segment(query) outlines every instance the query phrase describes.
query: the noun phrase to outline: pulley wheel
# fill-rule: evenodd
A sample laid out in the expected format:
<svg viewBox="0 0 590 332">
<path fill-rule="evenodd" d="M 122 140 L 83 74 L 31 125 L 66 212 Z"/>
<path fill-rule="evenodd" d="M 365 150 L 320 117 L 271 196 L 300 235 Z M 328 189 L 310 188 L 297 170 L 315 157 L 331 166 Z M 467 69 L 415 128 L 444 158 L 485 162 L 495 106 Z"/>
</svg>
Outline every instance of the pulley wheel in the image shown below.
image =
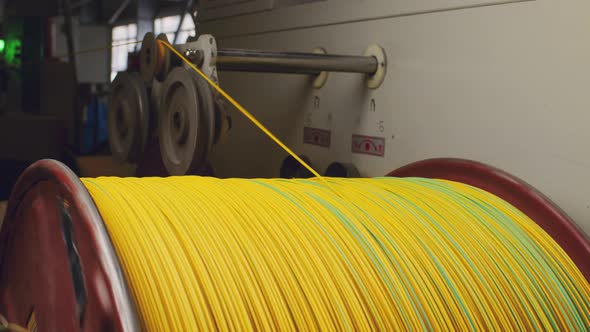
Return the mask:
<svg viewBox="0 0 590 332">
<path fill-rule="evenodd" d="M 208 87 L 203 87 L 195 77 L 193 73 L 184 67 L 178 67 L 170 72 L 163 86 L 160 113 L 159 140 L 162 159 L 167 170 L 172 175 L 183 175 L 198 169 L 204 165 L 211 145 L 210 138 L 209 120 L 206 115 L 207 111 L 204 106 L 207 102 L 207 94 L 199 90 L 206 88 L 210 94 Z"/>
<path fill-rule="evenodd" d="M 157 42 L 160 40 L 168 42 L 167 36 L 165 34 L 161 34 L 156 37 L 152 32 L 147 32 L 143 39 L 140 54 L 140 70 L 142 78 L 146 84 L 150 84 L 154 78 L 160 81 L 164 81 L 170 69 L 170 53 L 164 44 Z"/>
<path fill-rule="evenodd" d="M 328 167 L 325 172 L 325 176 L 328 177 L 351 178 L 357 178 L 361 176 L 358 170 L 355 165 L 351 163 L 347 163 L 333 162 Z"/>
<path fill-rule="evenodd" d="M 112 84 L 109 99 L 109 141 L 111 150 L 114 157 L 123 161 L 133 162 L 137 161 L 143 152 L 147 143 L 149 128 L 149 103 L 145 86 L 138 74 L 122 72 L 118 74 Z"/>
<path fill-rule="evenodd" d="M 211 150 L 215 140 L 216 117 L 215 114 L 215 104 L 212 90 L 209 85 L 201 76 L 189 69 L 189 71 L 195 81 L 199 98 L 199 105 L 200 117 L 202 122 L 202 130 L 206 131 L 207 145 L 206 153 L 208 154 Z"/>
<path fill-rule="evenodd" d="M 150 134 L 153 134 L 154 137 L 158 134 L 159 118 L 159 112 L 160 104 L 163 82 L 154 79 L 149 90 L 150 117 L 151 121 L 150 122 Z"/>
</svg>

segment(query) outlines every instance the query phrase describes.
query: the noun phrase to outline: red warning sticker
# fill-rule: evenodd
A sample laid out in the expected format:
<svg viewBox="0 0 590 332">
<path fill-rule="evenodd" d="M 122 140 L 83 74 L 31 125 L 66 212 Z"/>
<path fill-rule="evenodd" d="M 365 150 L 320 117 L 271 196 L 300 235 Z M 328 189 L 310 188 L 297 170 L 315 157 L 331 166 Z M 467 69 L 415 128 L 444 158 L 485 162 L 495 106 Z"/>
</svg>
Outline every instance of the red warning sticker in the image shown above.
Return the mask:
<svg viewBox="0 0 590 332">
<path fill-rule="evenodd" d="M 358 135 L 352 134 L 352 152 L 355 153 L 371 155 L 383 157 L 385 153 L 385 138 L 379 137 L 374 137 L 368 136 Z"/>
<path fill-rule="evenodd" d="M 309 144 L 315 145 L 323 147 L 330 147 L 331 141 L 331 131 L 322 129 L 308 127 L 304 127 L 304 143 Z"/>
</svg>

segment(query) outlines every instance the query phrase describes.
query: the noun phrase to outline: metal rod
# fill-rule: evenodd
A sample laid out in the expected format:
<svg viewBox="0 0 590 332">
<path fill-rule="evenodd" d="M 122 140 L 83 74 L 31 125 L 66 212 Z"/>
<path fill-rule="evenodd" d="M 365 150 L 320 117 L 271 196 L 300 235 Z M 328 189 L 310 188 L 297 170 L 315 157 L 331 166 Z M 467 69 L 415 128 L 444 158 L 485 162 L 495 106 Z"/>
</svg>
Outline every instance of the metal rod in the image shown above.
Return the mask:
<svg viewBox="0 0 590 332">
<path fill-rule="evenodd" d="M 71 4 L 71 9 L 76 9 L 80 7 L 84 6 L 92 2 L 94 0 L 81 0 L 74 4 Z"/>
<path fill-rule="evenodd" d="M 76 125 L 75 129 L 73 131 L 73 138 L 75 146 L 75 151 L 79 151 L 81 146 L 81 132 L 79 124 L 82 123 L 81 119 L 82 119 L 80 110 L 80 101 L 78 93 L 78 75 L 77 70 L 76 55 L 73 36 L 72 17 L 71 3 L 70 0 L 62 0 L 62 7 L 64 12 L 64 16 L 66 39 L 66 43 L 68 51 L 68 60 L 72 68 L 75 84 L 73 88 L 74 97 L 72 101 L 74 110 L 73 116 L 73 120 Z"/>
<path fill-rule="evenodd" d="M 181 14 L 179 22 L 175 33 L 173 39 L 172 43 L 175 44 L 177 40 L 184 21 L 186 15 L 192 6 L 193 2 L 193 0 L 186 0 L 185 5 Z"/>
<path fill-rule="evenodd" d="M 75 76 L 77 71 L 76 62 L 76 55 L 73 37 L 72 18 L 72 13 L 70 0 L 63 0 L 62 4 L 65 15 L 64 15 L 66 42 L 68 53 L 68 60 L 73 67 Z"/>
<path fill-rule="evenodd" d="M 109 19 L 108 22 L 109 25 L 111 25 L 115 23 L 119 17 L 131 2 L 131 0 L 124 0 L 117 9 Z"/>
<path fill-rule="evenodd" d="M 218 70 L 229 71 L 254 72 L 289 73 L 302 74 L 318 74 L 323 71 L 332 72 L 341 72 L 373 74 L 377 71 L 379 65 L 377 59 L 371 56 L 352 56 L 332 55 L 308 53 L 284 52 L 277 52 L 257 50 L 229 49 L 219 49 L 215 62 Z"/>
</svg>

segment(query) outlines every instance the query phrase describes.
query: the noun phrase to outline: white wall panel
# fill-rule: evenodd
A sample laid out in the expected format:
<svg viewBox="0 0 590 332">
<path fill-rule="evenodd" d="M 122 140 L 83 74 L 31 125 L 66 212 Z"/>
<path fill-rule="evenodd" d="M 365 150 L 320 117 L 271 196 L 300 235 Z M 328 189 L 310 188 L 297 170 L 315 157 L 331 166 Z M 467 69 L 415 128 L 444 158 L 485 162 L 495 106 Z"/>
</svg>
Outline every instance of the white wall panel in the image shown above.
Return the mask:
<svg viewBox="0 0 590 332">
<path fill-rule="evenodd" d="M 199 15 L 201 20 L 207 22 L 210 29 L 217 32 L 217 36 L 238 36 L 307 27 L 313 27 L 375 19 L 382 19 L 410 15 L 502 4 L 534 0 L 332 0 L 318 1 L 298 6 L 283 8 L 281 0 L 275 0 L 275 10 L 270 10 L 273 6 L 273 0 L 246 0 L 241 3 L 214 8 L 207 8 L 202 4 L 203 10 Z M 222 20 L 218 17 L 226 17 Z"/>
<path fill-rule="evenodd" d="M 379 43 L 388 51 L 388 76 L 382 87 L 374 91 L 366 90 L 361 76 L 353 74 L 332 74 L 322 90 L 313 90 L 307 77 L 286 75 L 222 73 L 221 80 L 224 87 L 299 153 L 309 156 L 322 172 L 331 161 L 354 162 L 364 176 L 377 176 L 411 162 L 432 157 L 458 157 L 478 160 L 504 169 L 524 179 L 552 198 L 586 230 L 590 232 L 590 3 L 585 0 L 538 0 L 523 2 L 391 17 L 276 31 L 298 19 L 295 15 L 301 15 L 304 22 L 330 22 L 336 16 L 353 15 L 344 7 L 303 15 L 303 7 L 323 8 L 323 2 L 283 9 L 273 18 L 276 29 L 271 28 L 271 12 L 239 18 L 251 21 L 241 30 L 254 33 L 237 33 L 234 20 L 212 22 L 203 26 L 205 31 L 227 37 L 219 39 L 220 46 L 285 50 L 309 50 L 319 45 L 334 53 L 359 54 L 371 43 Z M 234 111 L 234 130 L 229 141 L 216 152 L 215 164 L 220 176 L 277 176 L 281 160 L 285 154 Z M 386 137 L 386 153 L 383 158 L 350 153 L 351 134 Z M 313 126 L 332 130 L 332 147 L 324 148 L 303 144 L 303 123 L 311 117 Z M 383 0 L 365 0 L 366 8 L 359 8 L 354 14 L 369 17 L 371 11 L 382 8 Z M 321 99 L 320 109 L 313 110 L 314 96 Z M 369 111 L 370 99 L 375 99 L 376 112 Z M 380 132 L 379 121 L 383 121 L 384 132 Z"/>
</svg>

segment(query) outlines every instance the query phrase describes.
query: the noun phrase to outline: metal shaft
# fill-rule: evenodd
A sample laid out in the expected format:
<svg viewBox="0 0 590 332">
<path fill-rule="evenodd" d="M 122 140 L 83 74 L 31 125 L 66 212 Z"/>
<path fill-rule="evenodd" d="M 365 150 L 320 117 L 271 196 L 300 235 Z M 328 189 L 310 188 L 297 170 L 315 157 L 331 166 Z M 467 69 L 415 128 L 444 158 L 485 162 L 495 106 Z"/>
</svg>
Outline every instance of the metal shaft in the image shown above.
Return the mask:
<svg viewBox="0 0 590 332">
<path fill-rule="evenodd" d="M 216 65 L 218 70 L 229 71 L 254 72 L 289 73 L 300 74 L 318 74 L 323 71 L 334 72 L 341 72 L 373 74 L 377 71 L 379 65 L 377 59 L 371 56 L 352 56 L 332 55 L 308 53 L 284 52 L 276 52 L 257 50 L 229 49 L 219 49 L 216 60 Z"/>
</svg>

